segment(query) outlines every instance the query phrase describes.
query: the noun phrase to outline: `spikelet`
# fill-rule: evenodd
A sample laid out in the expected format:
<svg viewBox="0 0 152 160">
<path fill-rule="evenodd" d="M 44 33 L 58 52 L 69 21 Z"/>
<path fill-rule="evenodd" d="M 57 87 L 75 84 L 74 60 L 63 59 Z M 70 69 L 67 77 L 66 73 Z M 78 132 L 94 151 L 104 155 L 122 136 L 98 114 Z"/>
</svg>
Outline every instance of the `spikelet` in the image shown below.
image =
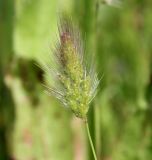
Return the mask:
<svg viewBox="0 0 152 160">
<path fill-rule="evenodd" d="M 59 39 L 53 52 L 54 54 L 52 63 L 54 64 L 45 65 L 44 70 L 46 71 L 46 75 L 51 74 L 52 77 L 53 75 L 54 80 L 54 84 L 50 85 L 47 86 L 47 91 L 53 95 L 61 101 L 66 107 L 70 108 L 75 115 L 80 118 L 85 119 L 88 111 L 89 109 L 89 104 L 95 96 L 97 87 L 99 82 L 93 66 L 88 70 L 86 68 L 84 56 L 84 52 L 83 45 L 80 34 L 77 29 L 72 23 L 70 19 L 63 17 L 61 19 L 60 17 L 59 30 Z"/>
</svg>

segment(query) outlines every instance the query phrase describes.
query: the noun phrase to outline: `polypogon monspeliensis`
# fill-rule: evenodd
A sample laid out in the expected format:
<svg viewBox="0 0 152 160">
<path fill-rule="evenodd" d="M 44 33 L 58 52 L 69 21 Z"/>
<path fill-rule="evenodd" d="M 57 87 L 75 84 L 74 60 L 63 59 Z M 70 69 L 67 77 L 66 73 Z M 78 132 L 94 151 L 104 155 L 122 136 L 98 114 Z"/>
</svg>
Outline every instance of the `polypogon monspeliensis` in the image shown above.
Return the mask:
<svg viewBox="0 0 152 160">
<path fill-rule="evenodd" d="M 78 117 L 84 119 L 86 118 L 87 113 L 89 109 L 89 105 L 92 100 L 95 96 L 96 94 L 96 90 L 99 82 L 97 78 L 97 76 L 95 72 L 94 65 L 90 65 L 90 67 L 87 67 L 86 57 L 83 55 L 87 55 L 84 50 L 83 43 L 82 39 L 77 27 L 75 27 L 70 19 L 71 18 L 61 17 L 60 20 L 58 27 L 58 31 L 59 31 L 57 43 L 55 44 L 55 48 L 53 51 L 53 61 L 51 62 L 47 65 L 43 65 L 45 72 L 46 70 L 46 75 L 51 74 L 54 83 L 47 85 L 47 91 L 53 95 L 60 100 L 63 104 L 65 106 L 71 109 L 74 114 Z"/>
</svg>

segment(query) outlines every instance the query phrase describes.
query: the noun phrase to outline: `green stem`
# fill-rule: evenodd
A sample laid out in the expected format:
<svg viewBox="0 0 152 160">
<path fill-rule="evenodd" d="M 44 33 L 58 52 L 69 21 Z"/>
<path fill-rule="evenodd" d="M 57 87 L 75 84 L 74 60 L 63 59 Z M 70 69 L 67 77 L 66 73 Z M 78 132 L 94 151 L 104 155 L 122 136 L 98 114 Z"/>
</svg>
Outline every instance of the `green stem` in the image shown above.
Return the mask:
<svg viewBox="0 0 152 160">
<path fill-rule="evenodd" d="M 97 160 L 97 156 L 96 155 L 94 146 L 92 140 L 90 133 L 90 132 L 87 120 L 86 121 L 85 123 L 86 127 L 88 136 L 91 148 L 93 153 L 94 159 L 95 160 Z"/>
</svg>

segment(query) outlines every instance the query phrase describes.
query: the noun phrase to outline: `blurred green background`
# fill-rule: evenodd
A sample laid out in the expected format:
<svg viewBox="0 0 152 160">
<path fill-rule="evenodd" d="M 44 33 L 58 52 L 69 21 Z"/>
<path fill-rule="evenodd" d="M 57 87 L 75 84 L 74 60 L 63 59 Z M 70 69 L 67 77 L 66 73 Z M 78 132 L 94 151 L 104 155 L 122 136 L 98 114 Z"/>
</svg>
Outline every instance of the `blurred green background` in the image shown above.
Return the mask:
<svg viewBox="0 0 152 160">
<path fill-rule="evenodd" d="M 60 12 L 67 12 L 79 26 L 84 38 L 86 45 L 85 49 L 87 54 L 95 54 L 98 74 L 102 77 L 98 93 L 92 104 L 88 115 L 90 128 L 97 155 L 99 160 L 152 160 L 152 0 L 130 0 L 126 1 L 110 0 L 8 0 L 0 0 L 0 160 L 94 160 L 88 142 L 85 127 L 82 121 L 74 117 L 69 111 L 65 109 L 53 98 L 45 94 L 42 85 L 44 81 L 43 72 L 37 65 L 40 59 L 46 59 L 48 54 L 51 53 L 51 48 L 54 44 L 57 32 L 57 22 Z"/>
</svg>

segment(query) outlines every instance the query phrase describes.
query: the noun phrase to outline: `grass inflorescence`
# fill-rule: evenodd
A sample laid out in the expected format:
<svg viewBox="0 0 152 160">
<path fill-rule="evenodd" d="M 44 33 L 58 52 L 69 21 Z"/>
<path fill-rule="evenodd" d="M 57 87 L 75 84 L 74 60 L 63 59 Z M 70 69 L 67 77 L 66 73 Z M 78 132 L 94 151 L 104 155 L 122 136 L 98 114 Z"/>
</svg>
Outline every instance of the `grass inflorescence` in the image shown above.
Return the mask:
<svg viewBox="0 0 152 160">
<path fill-rule="evenodd" d="M 57 42 L 53 51 L 53 59 L 47 64 L 43 64 L 43 67 L 46 72 L 46 76 L 50 77 L 53 79 L 52 83 L 46 84 L 47 92 L 54 96 L 60 100 L 64 106 L 68 107 L 76 116 L 84 120 L 86 125 L 87 132 L 90 144 L 95 160 L 97 159 L 95 152 L 88 125 L 87 118 L 87 114 L 89 109 L 89 105 L 93 98 L 95 97 L 97 88 L 99 81 L 95 72 L 95 69 L 92 64 L 91 67 L 87 67 L 86 57 L 83 55 L 87 55 L 84 50 L 83 43 L 81 36 L 77 28 L 73 25 L 71 20 L 67 17 L 63 16 L 60 20 L 58 27 L 59 33 Z"/>
<path fill-rule="evenodd" d="M 71 20 L 69 19 L 71 18 L 62 17 L 60 20 L 58 27 L 59 32 L 58 39 L 55 49 L 53 52 L 53 60 L 56 64 L 49 64 L 49 68 L 50 72 L 47 70 L 46 74 L 50 74 L 52 73 L 55 83 L 51 85 L 51 83 L 47 88 L 47 90 L 62 102 L 66 107 L 70 108 L 75 115 L 80 118 L 85 119 L 86 119 L 86 116 L 89 109 L 89 104 L 95 96 L 98 83 L 97 75 L 96 74 L 94 68 L 90 67 L 90 69 L 87 69 L 86 65 L 83 43 L 81 36 L 77 28 L 73 25 Z"/>
</svg>

